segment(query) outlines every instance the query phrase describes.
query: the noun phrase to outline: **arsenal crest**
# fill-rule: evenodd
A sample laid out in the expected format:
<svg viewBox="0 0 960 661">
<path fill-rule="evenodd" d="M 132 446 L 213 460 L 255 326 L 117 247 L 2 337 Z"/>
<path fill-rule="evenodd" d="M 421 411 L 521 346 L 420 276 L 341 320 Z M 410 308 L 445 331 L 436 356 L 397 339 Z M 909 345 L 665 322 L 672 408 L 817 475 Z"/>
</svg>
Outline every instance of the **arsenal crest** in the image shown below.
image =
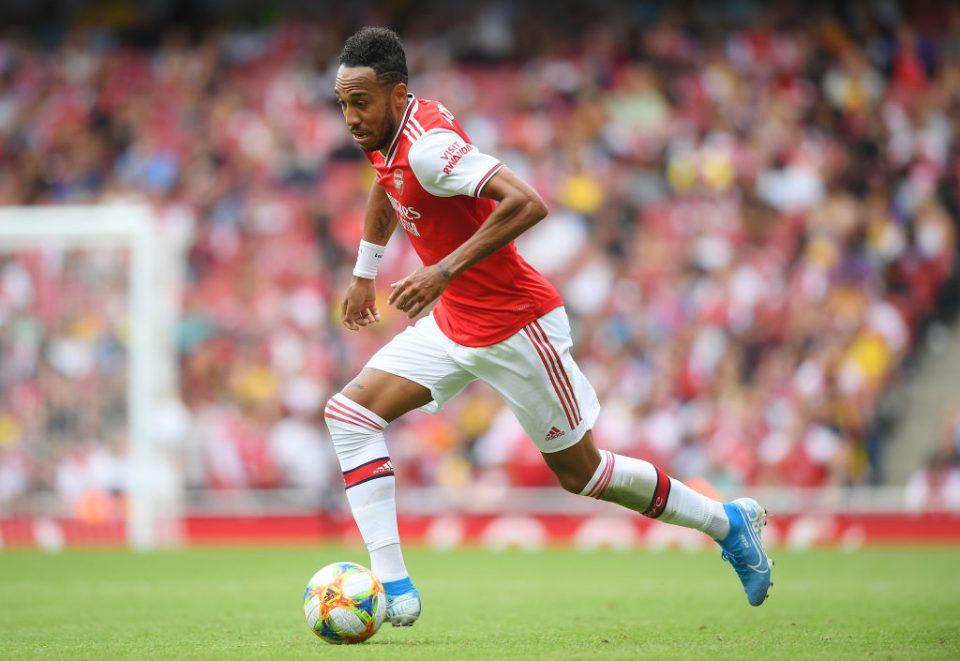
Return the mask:
<svg viewBox="0 0 960 661">
<path fill-rule="evenodd" d="M 393 174 L 394 178 L 394 185 L 396 190 L 398 194 L 403 195 L 404 183 L 403 173 L 401 169 L 395 169 Z"/>
</svg>

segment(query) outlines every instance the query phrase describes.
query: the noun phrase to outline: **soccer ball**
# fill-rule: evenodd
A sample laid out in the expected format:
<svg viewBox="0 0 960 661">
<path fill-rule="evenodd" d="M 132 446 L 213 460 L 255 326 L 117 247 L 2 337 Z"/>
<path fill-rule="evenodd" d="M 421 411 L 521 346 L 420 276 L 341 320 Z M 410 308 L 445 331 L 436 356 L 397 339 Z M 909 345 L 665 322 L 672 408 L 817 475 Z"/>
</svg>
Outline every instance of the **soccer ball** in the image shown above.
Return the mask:
<svg viewBox="0 0 960 661">
<path fill-rule="evenodd" d="M 351 562 L 337 562 L 326 566 L 316 572 L 307 584 L 304 593 L 304 610 L 307 624 L 315 634 L 327 642 L 335 644 L 350 644 L 363 642 L 376 633 L 384 621 L 387 607 L 385 591 L 380 581 L 369 569 Z"/>
</svg>

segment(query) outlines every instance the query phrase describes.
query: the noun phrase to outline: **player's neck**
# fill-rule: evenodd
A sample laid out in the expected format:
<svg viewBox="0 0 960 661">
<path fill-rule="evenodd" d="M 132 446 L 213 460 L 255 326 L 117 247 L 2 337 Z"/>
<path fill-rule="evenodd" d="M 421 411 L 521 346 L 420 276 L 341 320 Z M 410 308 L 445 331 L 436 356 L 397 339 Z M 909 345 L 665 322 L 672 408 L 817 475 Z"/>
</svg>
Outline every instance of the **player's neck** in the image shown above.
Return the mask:
<svg viewBox="0 0 960 661">
<path fill-rule="evenodd" d="M 387 158 L 392 148 L 398 140 L 406 119 L 411 105 L 414 101 L 414 95 L 411 93 L 407 93 L 407 103 L 401 115 L 401 119 L 396 128 L 392 138 L 383 149 L 378 150 L 384 158 Z"/>
</svg>

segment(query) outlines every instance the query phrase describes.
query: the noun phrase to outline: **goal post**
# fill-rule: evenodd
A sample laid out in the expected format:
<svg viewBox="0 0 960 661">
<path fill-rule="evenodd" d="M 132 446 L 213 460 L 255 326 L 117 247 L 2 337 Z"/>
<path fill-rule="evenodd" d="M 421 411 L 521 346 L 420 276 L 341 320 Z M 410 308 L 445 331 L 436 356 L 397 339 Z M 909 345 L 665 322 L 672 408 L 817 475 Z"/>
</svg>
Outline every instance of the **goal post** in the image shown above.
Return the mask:
<svg viewBox="0 0 960 661">
<path fill-rule="evenodd" d="M 154 211 L 146 205 L 117 205 L 96 206 L 53 206 L 0 208 L 0 261 L 6 256 L 33 252 L 66 254 L 71 252 L 117 250 L 123 253 L 127 271 L 126 278 L 125 352 L 126 356 L 125 402 L 128 475 L 123 516 L 126 541 L 133 548 L 146 550 L 158 546 L 158 526 L 157 496 L 153 476 L 157 457 L 152 435 L 154 405 L 159 394 L 156 382 L 158 353 L 156 319 L 153 308 L 158 296 L 157 259 L 157 225 Z M 34 513 L 44 518 L 54 519 L 63 513 L 46 511 Z M 41 392 L 41 407 L 45 403 Z"/>
</svg>

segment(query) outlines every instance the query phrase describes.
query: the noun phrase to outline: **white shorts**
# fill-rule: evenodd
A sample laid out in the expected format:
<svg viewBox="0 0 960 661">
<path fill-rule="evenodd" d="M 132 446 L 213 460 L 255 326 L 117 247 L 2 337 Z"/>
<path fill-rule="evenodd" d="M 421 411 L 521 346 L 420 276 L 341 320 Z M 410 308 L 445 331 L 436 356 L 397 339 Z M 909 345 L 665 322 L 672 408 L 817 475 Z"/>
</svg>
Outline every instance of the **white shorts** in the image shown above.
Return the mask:
<svg viewBox="0 0 960 661">
<path fill-rule="evenodd" d="M 429 389 L 434 400 L 422 409 L 435 415 L 444 403 L 475 379 L 483 380 L 497 391 L 514 413 L 522 426 L 541 452 L 548 453 L 560 451 L 577 443 L 596 421 L 600 408 L 596 393 L 571 356 L 572 342 L 569 323 L 563 307 L 558 307 L 503 341 L 486 347 L 469 347 L 457 344 L 444 335 L 430 314 L 396 336 L 373 356 L 366 366 L 409 379 Z"/>
</svg>

